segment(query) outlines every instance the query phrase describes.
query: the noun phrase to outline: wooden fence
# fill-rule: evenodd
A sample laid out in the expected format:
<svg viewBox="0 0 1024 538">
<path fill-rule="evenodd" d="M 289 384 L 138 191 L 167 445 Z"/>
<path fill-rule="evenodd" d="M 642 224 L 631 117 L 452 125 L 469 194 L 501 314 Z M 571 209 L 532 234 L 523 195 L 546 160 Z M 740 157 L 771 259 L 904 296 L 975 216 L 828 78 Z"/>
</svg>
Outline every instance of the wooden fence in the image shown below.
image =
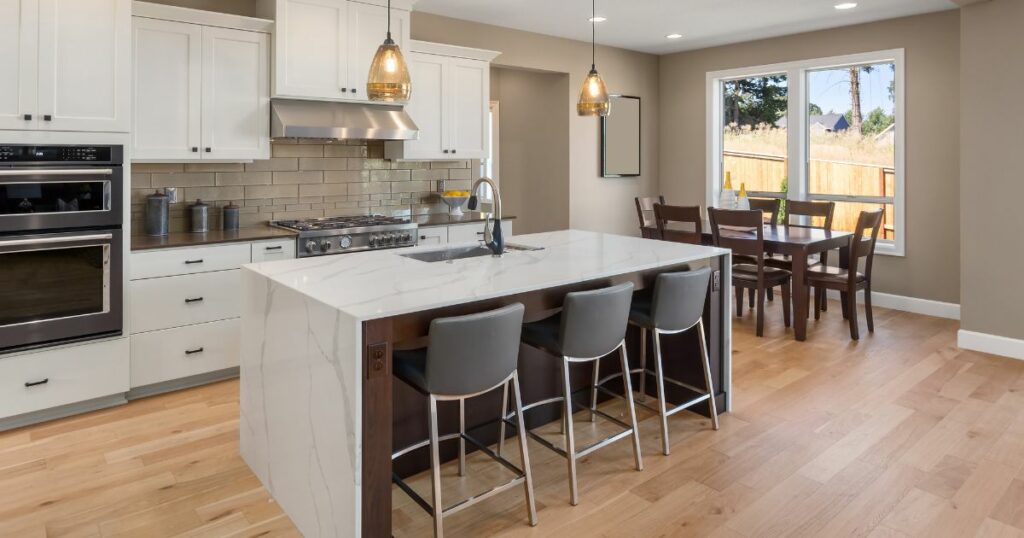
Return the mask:
<svg viewBox="0 0 1024 538">
<path fill-rule="evenodd" d="M 895 195 L 895 170 L 891 167 L 836 161 L 811 159 L 809 168 L 810 192 L 818 194 L 852 195 L 885 197 Z M 748 191 L 784 192 L 788 174 L 788 160 L 785 156 L 727 151 L 723 153 L 723 171 L 731 173 L 734 188 L 739 189 L 741 183 L 745 183 Z M 855 229 L 860 211 L 881 208 L 885 210 L 883 231 L 885 239 L 893 239 L 894 206 L 888 205 L 842 202 L 837 202 L 833 226 L 835 230 L 851 231 Z"/>
</svg>

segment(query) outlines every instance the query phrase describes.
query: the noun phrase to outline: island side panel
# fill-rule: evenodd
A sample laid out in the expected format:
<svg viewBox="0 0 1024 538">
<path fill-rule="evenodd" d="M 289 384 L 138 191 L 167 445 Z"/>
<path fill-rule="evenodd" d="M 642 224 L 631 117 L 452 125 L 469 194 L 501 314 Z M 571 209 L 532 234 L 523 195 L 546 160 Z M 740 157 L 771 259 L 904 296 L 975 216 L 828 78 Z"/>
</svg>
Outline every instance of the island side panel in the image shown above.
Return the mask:
<svg viewBox="0 0 1024 538">
<path fill-rule="evenodd" d="M 304 536 L 357 536 L 360 526 L 361 464 L 359 446 L 361 434 L 360 388 L 361 324 L 326 305 L 243 268 L 242 341 L 240 363 L 240 451 L 243 458 Z"/>
<path fill-rule="evenodd" d="M 391 519 L 392 505 L 391 488 L 392 466 L 391 456 L 392 448 L 392 350 L 393 324 L 389 318 L 364 322 L 362 326 L 363 335 L 362 364 L 362 484 L 361 491 L 362 537 L 391 536 Z"/>
</svg>

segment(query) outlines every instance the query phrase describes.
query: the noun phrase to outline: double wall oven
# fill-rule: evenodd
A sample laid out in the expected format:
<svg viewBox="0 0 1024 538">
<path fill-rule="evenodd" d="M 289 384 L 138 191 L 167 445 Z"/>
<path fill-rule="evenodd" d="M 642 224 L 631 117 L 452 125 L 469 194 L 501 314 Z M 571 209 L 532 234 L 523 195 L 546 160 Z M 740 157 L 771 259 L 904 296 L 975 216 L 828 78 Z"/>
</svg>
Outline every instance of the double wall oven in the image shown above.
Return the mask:
<svg viewBox="0 0 1024 538">
<path fill-rule="evenodd" d="M 123 327 L 123 169 L 123 148 L 119 146 L 62 146 L 0 145 L 0 353 L 122 334 Z"/>
</svg>

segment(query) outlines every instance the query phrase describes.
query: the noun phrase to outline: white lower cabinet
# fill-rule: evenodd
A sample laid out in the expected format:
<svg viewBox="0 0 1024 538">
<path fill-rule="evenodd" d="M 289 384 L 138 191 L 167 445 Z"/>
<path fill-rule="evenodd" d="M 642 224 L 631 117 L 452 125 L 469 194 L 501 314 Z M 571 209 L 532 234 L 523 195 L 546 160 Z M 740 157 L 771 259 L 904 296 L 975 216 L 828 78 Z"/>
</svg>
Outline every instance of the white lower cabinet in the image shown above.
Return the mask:
<svg viewBox="0 0 1024 538">
<path fill-rule="evenodd" d="M 240 313 L 240 270 L 224 271 L 174 276 L 156 279 L 137 280 L 130 283 L 131 299 L 131 334 L 238 317 Z"/>
<path fill-rule="evenodd" d="M 128 338 L 90 343 L 7 357 L 0 360 L 0 419 L 60 406 L 123 393 L 129 390 L 129 367 Z"/>
<path fill-rule="evenodd" d="M 131 339 L 131 386 L 136 387 L 158 383 L 238 366 L 239 362 L 240 324 L 238 318 L 155 331 L 134 335 Z"/>
<path fill-rule="evenodd" d="M 252 263 L 260 263 L 295 258 L 296 252 L 296 241 L 293 239 L 285 239 L 283 240 L 265 241 L 252 243 L 251 248 L 251 259 Z"/>
<path fill-rule="evenodd" d="M 448 227 L 444 226 L 438 226 L 434 227 L 419 228 L 419 232 L 418 245 L 443 245 L 448 243 Z"/>
</svg>

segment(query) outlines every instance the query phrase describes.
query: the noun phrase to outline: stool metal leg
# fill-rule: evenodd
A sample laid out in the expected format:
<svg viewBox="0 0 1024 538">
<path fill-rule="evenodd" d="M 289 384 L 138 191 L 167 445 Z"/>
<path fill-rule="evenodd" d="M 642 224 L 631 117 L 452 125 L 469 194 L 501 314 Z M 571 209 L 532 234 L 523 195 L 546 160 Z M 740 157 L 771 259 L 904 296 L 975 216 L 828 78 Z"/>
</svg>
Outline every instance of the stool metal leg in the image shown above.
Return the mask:
<svg viewBox="0 0 1024 538">
<path fill-rule="evenodd" d="M 662 437 L 663 454 L 667 456 L 670 454 L 670 448 L 667 419 L 667 398 L 664 381 L 663 362 L 659 332 L 655 329 L 653 333 L 657 390 L 657 395 L 659 406 L 659 412 Z"/>
<path fill-rule="evenodd" d="M 466 452 L 464 435 L 465 435 L 465 399 L 459 399 L 459 445 L 458 468 L 458 476 L 465 476 L 465 470 L 466 460 L 465 456 Z"/>
<path fill-rule="evenodd" d="M 532 475 L 527 444 L 527 432 L 523 415 L 522 407 L 521 394 L 517 372 L 514 372 L 512 380 L 517 424 L 522 466 L 525 477 L 525 492 L 527 500 L 528 514 L 531 526 L 536 526 L 538 522 L 534 495 Z M 506 384 L 503 392 L 507 397 L 508 384 Z M 504 423 L 502 426 L 502 433 L 504 433 Z"/>
<path fill-rule="evenodd" d="M 505 419 L 508 414 L 508 406 L 509 388 L 508 383 L 504 383 L 502 390 L 502 397 L 501 420 L 499 424 L 499 436 L 497 450 L 497 455 L 502 456 L 506 433 L 506 426 Z M 520 413 L 517 409 L 517 414 L 521 414 Z"/>
<path fill-rule="evenodd" d="M 579 499 L 576 468 L 576 453 L 573 427 L 570 378 L 569 365 L 569 360 L 563 357 L 563 367 L 562 372 L 564 396 L 564 409 L 563 413 L 564 419 L 563 423 L 565 429 L 564 436 L 566 445 L 566 455 L 568 466 L 570 493 L 570 502 L 573 506 L 578 505 Z"/>
<path fill-rule="evenodd" d="M 591 386 L 590 405 L 590 422 L 596 422 L 596 415 L 595 411 L 597 406 L 598 386 L 599 380 L 600 362 L 600 358 L 593 361 L 593 377 Z"/>
<path fill-rule="evenodd" d="M 630 371 L 625 343 L 625 340 L 619 346 L 622 366 L 622 373 L 628 408 L 632 428 L 632 432 L 636 471 L 643 471 L 643 466 L 641 452 L 639 430 L 630 378 Z M 573 470 L 575 468 L 574 461 L 573 463 Z M 566 367 L 566 373 L 568 373 L 567 365 Z M 566 385 L 568 390 L 568 381 Z"/>
<path fill-rule="evenodd" d="M 443 515 L 443 504 L 441 496 L 441 468 L 439 456 L 439 445 L 437 400 L 432 394 L 429 398 L 429 412 L 431 471 L 432 495 L 432 513 L 434 521 L 434 534 L 435 538 L 443 538 L 443 533 L 442 523 Z"/>
<path fill-rule="evenodd" d="M 719 421 L 716 407 L 715 396 L 711 374 L 705 334 L 704 329 L 703 318 L 698 323 L 699 342 L 702 358 L 702 365 L 704 370 L 706 386 L 707 390 L 710 395 L 709 400 L 710 412 L 714 431 L 719 429 Z"/>
<path fill-rule="evenodd" d="M 641 376 L 639 382 L 639 402 L 646 402 L 646 381 L 647 375 L 646 371 L 647 351 L 647 329 L 643 327 L 640 327 L 640 374 Z"/>
</svg>

